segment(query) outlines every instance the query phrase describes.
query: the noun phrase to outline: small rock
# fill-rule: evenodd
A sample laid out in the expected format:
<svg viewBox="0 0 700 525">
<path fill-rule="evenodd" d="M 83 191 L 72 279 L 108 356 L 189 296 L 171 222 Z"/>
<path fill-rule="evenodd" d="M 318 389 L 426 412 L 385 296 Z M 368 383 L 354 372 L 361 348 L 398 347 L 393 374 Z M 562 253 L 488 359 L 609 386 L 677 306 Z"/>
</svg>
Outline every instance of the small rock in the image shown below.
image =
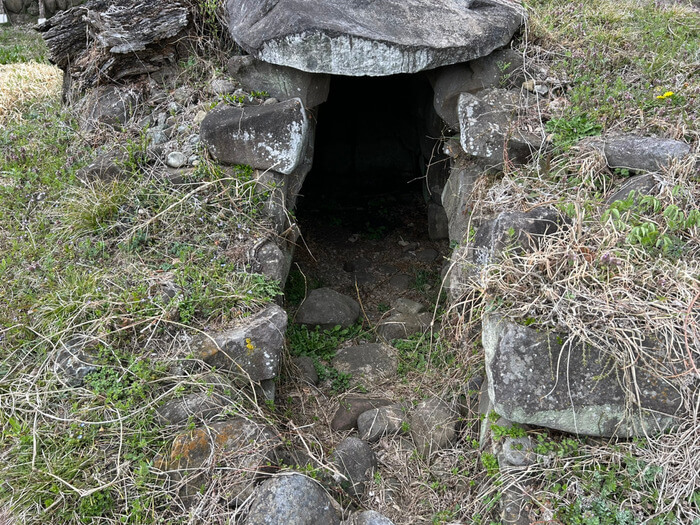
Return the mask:
<svg viewBox="0 0 700 525">
<path fill-rule="evenodd" d="M 200 419 L 208 419 L 222 412 L 225 408 L 231 404 L 230 400 L 222 396 L 216 394 L 208 395 L 204 393 L 194 393 L 182 397 L 182 398 L 170 400 L 156 410 L 156 416 L 160 423 L 173 425 L 181 423 L 188 420 L 190 416 Z"/>
<path fill-rule="evenodd" d="M 181 108 L 179 104 L 175 102 L 170 102 L 167 106 L 168 111 L 172 114 L 176 114 L 180 112 Z"/>
<path fill-rule="evenodd" d="M 397 274 L 390 279 L 389 284 L 394 288 L 399 291 L 405 291 L 411 288 L 412 280 L 410 276 L 403 274 Z"/>
<path fill-rule="evenodd" d="M 299 368 L 300 374 L 300 378 L 304 381 L 313 385 L 317 384 L 319 380 L 318 374 L 315 367 L 313 358 L 306 356 L 300 356 L 293 359 L 294 364 Z"/>
<path fill-rule="evenodd" d="M 185 105 L 189 102 L 194 92 L 187 86 L 182 86 L 174 90 L 172 97 L 175 102 L 168 106 L 169 109 L 174 108 L 173 112 L 174 111 L 178 111 L 178 104 Z"/>
<path fill-rule="evenodd" d="M 420 250 L 415 253 L 416 258 L 419 262 L 428 263 L 433 262 L 438 256 L 438 252 L 431 248 L 427 248 Z"/>
<path fill-rule="evenodd" d="M 522 437 L 505 437 L 499 458 L 500 461 L 512 466 L 525 466 L 534 464 L 536 461 L 536 456 L 534 452 L 534 446 L 529 435 Z"/>
<path fill-rule="evenodd" d="M 194 122 L 196 125 L 200 125 L 201 123 L 207 115 L 206 111 L 202 110 L 201 110 L 196 113 L 196 114 L 194 118 Z"/>
<path fill-rule="evenodd" d="M 404 423 L 407 419 L 405 408 L 400 404 L 396 404 L 366 411 L 361 414 L 357 420 L 358 432 L 361 438 L 371 443 L 379 440 L 382 436 L 395 433 L 401 431 Z"/>
<path fill-rule="evenodd" d="M 350 297 L 341 294 L 329 288 L 320 288 L 311 291 L 296 313 L 295 322 L 313 327 L 318 325 L 323 329 L 331 329 L 337 326 L 348 327 L 354 324 L 360 316 L 360 304 Z"/>
<path fill-rule="evenodd" d="M 397 311 L 401 313 L 408 314 L 413 314 L 413 315 L 421 313 L 425 311 L 426 307 L 420 303 L 407 298 L 401 297 L 392 302 L 392 308 Z"/>
<path fill-rule="evenodd" d="M 361 396 L 352 395 L 346 397 L 340 401 L 340 404 L 332 420 L 331 425 L 332 429 L 338 431 L 350 430 L 356 427 L 358 416 L 369 410 L 393 404 L 391 400 L 384 398 L 372 398 Z"/>
<path fill-rule="evenodd" d="M 204 468 L 211 460 L 225 456 L 229 468 L 234 464 L 240 474 L 234 483 L 227 487 L 233 502 L 242 502 L 252 494 L 256 480 L 265 465 L 275 458 L 277 449 L 282 445 L 281 439 L 273 429 L 242 417 L 232 419 L 181 433 L 174 438 L 168 459 L 164 461 L 163 469 L 175 480 L 181 480 L 178 496 L 184 506 L 188 507 L 194 504 L 202 486 L 208 482 Z"/>
<path fill-rule="evenodd" d="M 166 166 L 176 169 L 183 167 L 187 162 L 187 157 L 183 153 L 178 151 L 175 151 L 168 154 L 166 161 Z"/>
<path fill-rule="evenodd" d="M 348 437 L 342 441 L 337 447 L 333 456 L 333 461 L 340 471 L 347 479 L 343 480 L 339 477 L 336 479 L 349 494 L 359 497 L 364 493 L 365 483 L 370 480 L 374 469 L 377 467 L 377 460 L 374 453 L 366 442 L 360 439 L 353 437 Z"/>
<path fill-rule="evenodd" d="M 281 475 L 265 481 L 256 488 L 253 494 L 253 499 L 244 523 L 246 525 L 338 525 L 340 521 L 337 505 L 317 482 L 303 475 L 295 473 L 290 475 Z"/>
<path fill-rule="evenodd" d="M 232 93 L 236 90 L 236 85 L 233 81 L 226 79 L 213 79 L 207 88 L 207 93 L 214 95 L 222 95 Z"/>
<path fill-rule="evenodd" d="M 421 403 L 410 413 L 410 431 L 417 449 L 420 453 L 427 457 L 434 451 L 449 447 L 456 437 L 457 413 L 443 400 L 439 398 L 432 398 Z"/>
<path fill-rule="evenodd" d="M 195 134 L 191 134 L 187 139 L 190 144 L 195 145 L 199 143 L 200 142 L 200 138 L 199 135 Z"/>
<path fill-rule="evenodd" d="M 404 339 L 416 333 L 422 333 L 429 327 L 432 320 L 432 314 L 429 312 L 423 312 L 419 314 L 408 314 L 396 312 L 379 324 L 377 328 L 377 334 L 386 341 L 391 341 L 395 339 Z"/>
<path fill-rule="evenodd" d="M 395 351 L 389 346 L 378 343 L 368 343 L 349 347 L 338 350 L 332 361 L 332 366 L 340 372 L 351 375 L 351 384 L 369 387 L 380 383 L 387 378 L 396 375 L 398 363 Z"/>
<path fill-rule="evenodd" d="M 146 131 L 146 137 L 148 138 L 151 145 L 158 145 L 166 143 L 168 140 L 167 136 L 162 129 L 156 128 L 151 128 Z"/>
<path fill-rule="evenodd" d="M 64 345 L 64 349 L 59 352 L 54 365 L 54 372 L 63 377 L 68 385 L 74 387 L 82 386 L 85 377 L 89 374 L 98 370 L 98 367 L 91 363 L 90 358 L 83 350 L 85 343 L 77 338 Z"/>
<path fill-rule="evenodd" d="M 284 335 L 287 325 L 287 316 L 285 311 L 277 305 L 271 305 L 255 315 L 241 320 L 228 330 L 195 337 L 191 344 L 195 356 L 213 366 L 234 372 L 243 371 L 247 380 L 260 381 L 277 377 L 279 359 L 284 345 Z"/>
<path fill-rule="evenodd" d="M 629 135 L 605 138 L 602 146 L 609 166 L 629 169 L 639 171 L 656 171 L 673 161 L 682 159 L 690 153 L 690 146 L 686 143 L 670 139 Z M 600 144 L 600 141 L 594 141 L 595 144 Z"/>
</svg>

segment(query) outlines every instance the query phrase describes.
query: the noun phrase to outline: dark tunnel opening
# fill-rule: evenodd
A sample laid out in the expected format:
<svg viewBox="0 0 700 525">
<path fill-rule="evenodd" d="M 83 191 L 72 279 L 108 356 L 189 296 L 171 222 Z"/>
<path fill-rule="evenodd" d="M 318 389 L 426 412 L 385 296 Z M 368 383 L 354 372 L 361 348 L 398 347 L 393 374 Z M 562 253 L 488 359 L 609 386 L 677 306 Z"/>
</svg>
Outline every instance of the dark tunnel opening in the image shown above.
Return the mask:
<svg viewBox="0 0 700 525">
<path fill-rule="evenodd" d="M 303 232 L 310 234 L 315 224 L 329 224 L 345 227 L 359 234 L 385 233 L 404 224 L 406 205 L 419 213 L 411 213 L 413 221 L 418 220 L 427 235 L 427 205 L 426 168 L 437 149 L 435 137 L 428 126 L 429 106 L 432 100 L 432 89 L 425 75 L 398 75 L 387 77 L 332 77 L 329 100 L 318 109 L 313 168 L 306 178 L 297 207 L 297 216 Z"/>
</svg>

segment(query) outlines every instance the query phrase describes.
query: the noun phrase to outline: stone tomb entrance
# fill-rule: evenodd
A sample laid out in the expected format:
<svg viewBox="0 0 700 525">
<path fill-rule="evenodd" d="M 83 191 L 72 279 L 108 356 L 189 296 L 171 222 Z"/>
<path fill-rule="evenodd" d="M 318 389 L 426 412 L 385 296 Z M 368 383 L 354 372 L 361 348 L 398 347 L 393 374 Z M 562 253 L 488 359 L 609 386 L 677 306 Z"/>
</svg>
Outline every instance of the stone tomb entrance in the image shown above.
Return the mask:
<svg viewBox="0 0 700 525">
<path fill-rule="evenodd" d="M 425 302 L 434 300 L 442 259 L 447 253 L 446 229 L 439 233 L 427 218 L 430 202 L 440 203 L 439 191 L 449 171 L 447 159 L 439 153 L 440 125 L 430 126 L 431 121 L 439 122 L 432 107 L 433 91 L 425 74 L 405 74 L 382 77 L 332 76 L 328 100 L 316 109 L 317 125 L 312 169 L 305 178 L 296 207 L 296 215 L 302 234 L 292 269 L 292 285 L 300 270 L 313 285 L 322 284 L 363 300 L 369 316 L 378 318 L 394 298 L 406 295 Z"/>
</svg>

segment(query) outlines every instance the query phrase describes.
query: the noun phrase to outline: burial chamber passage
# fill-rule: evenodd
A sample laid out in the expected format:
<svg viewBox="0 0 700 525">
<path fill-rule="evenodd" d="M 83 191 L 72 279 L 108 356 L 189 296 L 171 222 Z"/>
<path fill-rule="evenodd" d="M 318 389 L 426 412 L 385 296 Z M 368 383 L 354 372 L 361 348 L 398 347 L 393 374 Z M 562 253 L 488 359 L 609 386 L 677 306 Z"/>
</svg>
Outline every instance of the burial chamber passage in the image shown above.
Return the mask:
<svg viewBox="0 0 700 525">
<path fill-rule="evenodd" d="M 304 181 L 297 206 L 297 216 L 304 232 L 318 223 L 343 225 L 360 234 L 385 232 L 399 225 L 404 206 L 411 206 L 423 216 L 424 233 L 427 237 L 427 205 L 430 200 L 430 187 L 436 188 L 446 165 L 445 158 L 439 152 L 439 127 L 429 125 L 432 112 L 432 87 L 424 74 L 404 74 L 382 77 L 358 77 L 332 76 L 328 100 L 319 107 L 316 114 L 317 122 L 312 169 Z"/>
</svg>

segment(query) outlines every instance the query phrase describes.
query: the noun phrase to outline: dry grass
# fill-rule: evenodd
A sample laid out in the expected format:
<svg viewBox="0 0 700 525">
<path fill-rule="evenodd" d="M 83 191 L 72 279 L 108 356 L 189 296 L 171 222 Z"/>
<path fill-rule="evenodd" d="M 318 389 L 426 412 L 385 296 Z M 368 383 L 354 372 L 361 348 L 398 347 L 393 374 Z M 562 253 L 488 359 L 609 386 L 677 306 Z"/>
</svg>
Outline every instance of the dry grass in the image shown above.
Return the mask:
<svg viewBox="0 0 700 525">
<path fill-rule="evenodd" d="M 0 65 L 0 127 L 12 121 L 16 122 L 22 118 L 21 108 L 26 104 L 50 99 L 60 93 L 63 74 L 61 70 L 51 65 L 31 62 Z"/>
</svg>

